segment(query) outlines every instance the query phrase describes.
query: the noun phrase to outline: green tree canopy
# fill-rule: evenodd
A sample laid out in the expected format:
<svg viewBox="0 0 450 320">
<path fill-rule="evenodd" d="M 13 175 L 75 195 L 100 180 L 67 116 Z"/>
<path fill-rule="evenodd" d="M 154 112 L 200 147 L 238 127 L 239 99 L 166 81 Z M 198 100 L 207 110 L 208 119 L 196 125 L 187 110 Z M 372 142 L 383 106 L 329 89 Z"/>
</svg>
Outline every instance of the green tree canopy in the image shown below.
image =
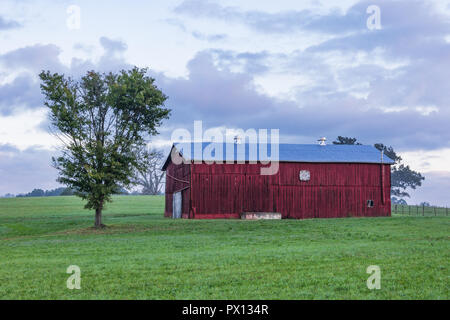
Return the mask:
<svg viewBox="0 0 450 320">
<path fill-rule="evenodd" d="M 134 183 L 131 178 L 136 169 L 144 170 L 147 160 L 139 157 L 137 151 L 143 148 L 151 136 L 158 134 L 157 128 L 169 117 L 170 111 L 164 105 L 167 98 L 154 84 L 154 79 L 146 75 L 147 69 L 134 68 L 116 73 L 101 74 L 92 70 L 78 81 L 60 74 L 43 71 L 40 75 L 42 92 L 45 98 L 45 104 L 50 110 L 50 119 L 55 134 L 62 143 L 61 155 L 52 159 L 54 167 L 59 171 L 58 181 L 74 190 L 75 194 L 87 201 L 85 208 L 95 210 L 95 227 L 102 227 L 102 211 L 106 202 L 111 201 L 111 196 L 121 188 L 130 186 Z"/>
<path fill-rule="evenodd" d="M 357 138 L 353 138 L 341 136 L 338 136 L 336 140 L 332 142 L 333 144 L 340 145 L 357 145 L 361 145 L 361 143 L 357 142 Z"/>
</svg>

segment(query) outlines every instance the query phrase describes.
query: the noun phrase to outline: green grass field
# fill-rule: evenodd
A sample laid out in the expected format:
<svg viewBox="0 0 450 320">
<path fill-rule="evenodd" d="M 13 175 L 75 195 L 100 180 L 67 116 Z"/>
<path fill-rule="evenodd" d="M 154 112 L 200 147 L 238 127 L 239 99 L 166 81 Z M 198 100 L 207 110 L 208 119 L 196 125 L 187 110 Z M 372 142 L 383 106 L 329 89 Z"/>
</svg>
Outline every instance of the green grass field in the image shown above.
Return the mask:
<svg viewBox="0 0 450 320">
<path fill-rule="evenodd" d="M 83 209 L 82 201 L 74 197 L 24 198 L 0 199 L 0 299 L 449 299 L 449 217 L 418 217 L 397 215 L 391 218 L 358 218 L 262 221 L 220 220 L 175 220 L 163 218 L 164 198 L 148 196 L 117 196 L 104 214 L 104 223 L 110 227 L 104 230 L 93 230 L 93 213 Z M 381 290 L 369 290 L 366 285 L 368 265 L 378 265 L 381 269 Z M 81 267 L 81 290 L 68 290 L 65 284 L 70 275 L 65 271 L 70 264 Z"/>
</svg>

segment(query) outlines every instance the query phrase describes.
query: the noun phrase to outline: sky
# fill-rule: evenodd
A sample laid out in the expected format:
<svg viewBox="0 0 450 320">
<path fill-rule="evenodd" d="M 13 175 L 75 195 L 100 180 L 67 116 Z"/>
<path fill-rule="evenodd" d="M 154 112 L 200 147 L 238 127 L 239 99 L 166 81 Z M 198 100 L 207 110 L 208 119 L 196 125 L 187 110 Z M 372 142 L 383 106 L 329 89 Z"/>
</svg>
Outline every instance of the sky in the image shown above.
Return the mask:
<svg viewBox="0 0 450 320">
<path fill-rule="evenodd" d="M 364 144 L 383 143 L 394 147 L 406 163 L 426 177 L 423 186 L 412 192 L 408 203 L 429 202 L 436 205 L 450 205 L 450 80 L 450 1 L 380 0 L 361 1 L 345 0 L 316 0 L 238 1 L 234 0 L 98 1 L 3 0 L 0 9 L 0 194 L 29 192 L 34 188 L 48 189 L 58 187 L 56 170 L 51 167 L 51 158 L 58 146 L 56 138 L 49 133 L 48 113 L 44 106 L 37 76 L 42 69 L 62 73 L 76 78 L 91 70 L 114 72 L 134 66 L 147 67 L 157 86 L 168 96 L 167 105 L 172 111 L 171 118 L 165 122 L 151 142 L 155 147 L 168 147 L 171 134 L 177 127 L 192 130 L 194 120 L 202 120 L 204 128 L 279 129 L 281 143 L 316 143 L 318 138 L 324 136 L 331 142 L 339 135 L 355 137 Z M 379 24 L 374 26 L 374 11 L 369 9 L 375 5 L 379 10 Z"/>
</svg>

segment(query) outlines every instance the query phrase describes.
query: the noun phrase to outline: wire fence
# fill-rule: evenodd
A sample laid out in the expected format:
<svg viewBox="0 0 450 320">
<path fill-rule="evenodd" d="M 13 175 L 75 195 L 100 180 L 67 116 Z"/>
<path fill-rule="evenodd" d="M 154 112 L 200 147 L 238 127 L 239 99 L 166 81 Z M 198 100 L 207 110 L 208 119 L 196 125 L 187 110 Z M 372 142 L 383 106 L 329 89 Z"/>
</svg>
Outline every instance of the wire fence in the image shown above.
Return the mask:
<svg viewBox="0 0 450 320">
<path fill-rule="evenodd" d="M 436 216 L 449 216 L 450 209 L 447 207 L 430 206 L 416 205 L 392 205 L 391 210 L 392 214 L 410 216 L 421 216 L 425 217 Z"/>
</svg>

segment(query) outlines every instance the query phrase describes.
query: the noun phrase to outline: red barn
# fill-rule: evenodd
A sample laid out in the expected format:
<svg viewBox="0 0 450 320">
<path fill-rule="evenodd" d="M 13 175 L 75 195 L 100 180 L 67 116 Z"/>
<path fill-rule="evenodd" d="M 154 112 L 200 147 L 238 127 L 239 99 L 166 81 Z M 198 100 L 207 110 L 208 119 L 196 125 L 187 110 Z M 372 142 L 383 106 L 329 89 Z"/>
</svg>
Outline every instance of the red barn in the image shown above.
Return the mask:
<svg viewBox="0 0 450 320">
<path fill-rule="evenodd" d="M 390 166 L 394 162 L 372 146 L 356 145 L 318 145 L 278 144 L 278 162 L 263 163 L 270 158 L 261 156 L 259 145 L 243 144 L 185 143 L 173 145 L 171 151 L 162 169 L 166 171 L 165 217 L 206 219 L 217 218 L 240 218 L 243 213 L 281 213 L 282 218 L 294 218 L 298 219 L 311 218 L 360 217 L 390 216 L 391 209 L 390 196 Z M 273 175 L 261 175 L 261 169 L 278 164 L 278 170 Z M 266 154 L 271 153 L 270 147 Z"/>
</svg>

